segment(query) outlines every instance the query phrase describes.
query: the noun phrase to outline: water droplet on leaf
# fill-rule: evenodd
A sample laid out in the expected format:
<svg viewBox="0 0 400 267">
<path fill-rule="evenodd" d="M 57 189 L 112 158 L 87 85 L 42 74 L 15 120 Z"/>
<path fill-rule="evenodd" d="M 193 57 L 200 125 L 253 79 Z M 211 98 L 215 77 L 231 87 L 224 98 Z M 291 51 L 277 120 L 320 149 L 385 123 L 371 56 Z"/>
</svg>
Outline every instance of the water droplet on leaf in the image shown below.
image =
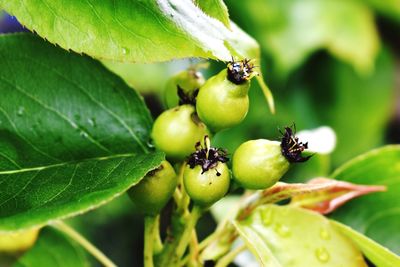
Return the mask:
<svg viewBox="0 0 400 267">
<path fill-rule="evenodd" d="M 89 125 L 93 126 L 91 127 L 96 127 L 96 122 L 95 118 L 89 118 L 88 121 Z"/>
<path fill-rule="evenodd" d="M 278 223 L 276 223 L 274 228 L 275 232 L 282 237 L 287 237 L 291 235 L 291 233 L 290 228 L 285 225 Z"/>
<path fill-rule="evenodd" d="M 82 131 L 81 130 L 80 134 L 82 137 L 87 138 L 88 138 L 88 134 L 86 132 Z"/>
<path fill-rule="evenodd" d="M 21 105 L 18 109 L 17 114 L 18 116 L 22 116 L 24 114 L 25 110 L 26 109 L 22 106 Z"/>
<path fill-rule="evenodd" d="M 125 47 L 122 47 L 122 54 L 125 55 L 129 54 L 129 49 Z"/>
<path fill-rule="evenodd" d="M 267 209 L 261 213 L 261 215 L 262 223 L 266 226 L 270 225 L 272 223 L 273 219 L 273 210 L 271 209 Z"/>
<path fill-rule="evenodd" d="M 321 229 L 320 232 L 320 237 L 324 240 L 329 240 L 330 238 L 330 233 L 325 229 Z"/>
<path fill-rule="evenodd" d="M 330 254 L 329 253 L 326 249 L 322 247 L 323 248 L 320 248 L 316 249 L 315 253 L 318 260 L 325 263 L 326 262 L 328 262 L 330 258 Z"/>
</svg>

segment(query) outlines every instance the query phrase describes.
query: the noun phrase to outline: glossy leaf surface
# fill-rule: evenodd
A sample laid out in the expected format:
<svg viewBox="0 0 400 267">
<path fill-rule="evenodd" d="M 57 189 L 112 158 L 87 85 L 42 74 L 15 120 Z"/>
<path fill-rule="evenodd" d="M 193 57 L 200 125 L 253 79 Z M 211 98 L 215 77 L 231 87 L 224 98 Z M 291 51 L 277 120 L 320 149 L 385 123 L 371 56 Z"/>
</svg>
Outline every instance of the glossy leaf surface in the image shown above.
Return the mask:
<svg viewBox="0 0 400 267">
<path fill-rule="evenodd" d="M 0 59 L 5 68 L 0 68 L 0 150 L 0 231 L 8 231 L 46 224 L 50 220 L 67 217 L 96 207 L 116 197 L 135 184 L 149 171 L 157 167 L 163 158 L 162 154 L 149 152 L 148 142 L 152 121 L 148 111 L 139 95 L 116 76 L 108 71 L 98 62 L 55 47 L 39 38 L 29 34 L 0 35 Z"/>
</svg>

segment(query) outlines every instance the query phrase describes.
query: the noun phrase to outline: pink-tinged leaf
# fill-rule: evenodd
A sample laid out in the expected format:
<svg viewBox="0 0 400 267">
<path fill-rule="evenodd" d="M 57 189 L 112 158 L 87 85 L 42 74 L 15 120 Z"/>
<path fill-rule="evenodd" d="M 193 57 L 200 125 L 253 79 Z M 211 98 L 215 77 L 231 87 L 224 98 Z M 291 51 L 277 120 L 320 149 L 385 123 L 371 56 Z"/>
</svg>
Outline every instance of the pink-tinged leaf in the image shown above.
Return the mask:
<svg viewBox="0 0 400 267">
<path fill-rule="evenodd" d="M 337 181 L 328 179 L 325 183 L 312 184 L 296 183 L 290 184 L 282 182 L 278 182 L 273 186 L 263 191 L 259 191 L 245 197 L 243 201 L 237 216 L 237 220 L 241 220 L 245 218 L 257 207 L 261 205 L 268 204 L 272 204 L 296 196 L 306 195 L 310 195 L 315 193 L 324 191 L 334 187 Z"/>
<path fill-rule="evenodd" d="M 305 194 L 297 195 L 292 198 L 291 205 L 299 206 L 316 211 L 322 214 L 327 214 L 332 212 L 347 202 L 354 198 L 371 193 L 386 191 L 386 187 L 377 185 L 359 185 L 347 182 L 324 178 L 316 178 L 311 180 L 306 184 L 311 185 L 326 185 L 324 189 L 310 192 Z"/>
</svg>

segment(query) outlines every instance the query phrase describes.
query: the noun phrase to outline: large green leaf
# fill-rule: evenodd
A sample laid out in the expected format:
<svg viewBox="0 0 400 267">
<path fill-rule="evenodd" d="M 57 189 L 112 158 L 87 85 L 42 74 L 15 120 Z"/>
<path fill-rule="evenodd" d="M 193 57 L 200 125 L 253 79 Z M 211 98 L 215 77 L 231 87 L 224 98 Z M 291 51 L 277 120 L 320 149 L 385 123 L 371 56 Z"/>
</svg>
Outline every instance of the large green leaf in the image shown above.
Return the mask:
<svg viewBox="0 0 400 267">
<path fill-rule="evenodd" d="M 368 258 L 372 262 L 379 267 L 387 267 L 400 266 L 400 257 L 394 254 L 386 248 L 382 246 L 365 236 L 361 234 L 349 227 L 345 225 L 335 221 L 330 222 L 342 233 L 352 240 L 359 248 Z"/>
<path fill-rule="evenodd" d="M 336 179 L 349 181 L 353 183 L 372 184 L 379 184 L 387 186 L 387 192 L 377 193 L 367 195 L 351 201 L 343 207 L 339 209 L 333 214 L 333 218 L 338 220 L 364 234 L 400 255 L 400 231 L 400 203 L 399 199 L 400 191 L 400 145 L 393 145 L 374 150 L 364 154 L 350 161 L 335 171 L 332 177 Z"/>
<path fill-rule="evenodd" d="M 230 28 L 230 22 L 229 17 L 228 10 L 223 0 L 196 0 L 196 3 L 203 11 L 204 12 L 210 16 L 219 20 L 228 28 Z"/>
<path fill-rule="evenodd" d="M 112 199 L 138 182 L 148 171 L 157 167 L 163 159 L 162 153 L 149 153 L 148 142 L 152 121 L 148 111 L 139 95 L 125 84 L 120 78 L 111 73 L 96 61 L 55 47 L 39 38 L 29 34 L 0 36 L 0 60 L 5 67 L 0 68 L 0 150 L 0 231 L 12 230 L 46 224 L 48 221 L 73 215 L 91 209 Z"/>
<path fill-rule="evenodd" d="M 201 57 L 218 59 L 226 61 L 231 59 L 231 55 L 245 57 L 258 58 L 258 44 L 250 37 L 232 23 L 230 30 L 220 21 L 207 15 L 191 0 L 156 0 L 134 1 L 125 0 L 115 1 L 73 0 L 69 1 L 51 0 L 15 1 L 0 0 L 0 5 L 9 13 L 16 16 L 24 26 L 36 32 L 51 42 L 80 53 L 85 53 L 96 58 L 109 59 L 120 61 L 143 62 L 165 61 L 177 58 L 194 57 Z"/>
<path fill-rule="evenodd" d="M 47 227 L 46 229 L 42 230 L 39 238 L 33 248 L 23 255 L 13 267 L 38 267 L 40 266 L 45 267 L 49 266 L 60 267 L 89 267 L 90 265 L 85 251 L 79 245 L 62 234 L 58 231 Z"/>
<path fill-rule="evenodd" d="M 311 266 L 315 267 L 322 266 L 328 267 L 347 266 L 345 267 L 367 266 L 363 259 L 362 255 L 349 239 L 339 233 L 330 223 L 326 218 L 317 213 L 299 208 L 287 206 L 265 205 L 259 207 L 245 220 L 234 224 L 237 228 L 240 235 L 251 249 L 253 253 L 255 252 L 260 261 L 266 264 L 262 266 L 276 266 L 307 267 Z"/>
<path fill-rule="evenodd" d="M 379 43 L 377 31 L 375 27 L 373 14 L 363 3 L 349 0 L 288 0 L 284 1 L 278 0 L 264 0 L 242 1 L 227 0 L 228 7 L 241 15 L 243 25 L 256 36 L 263 49 L 272 56 L 279 70 L 286 73 L 291 71 L 300 65 L 314 52 L 320 49 L 326 49 L 336 57 L 353 65 L 357 70 L 364 72 L 372 69 L 375 56 L 378 51 Z"/>
</svg>

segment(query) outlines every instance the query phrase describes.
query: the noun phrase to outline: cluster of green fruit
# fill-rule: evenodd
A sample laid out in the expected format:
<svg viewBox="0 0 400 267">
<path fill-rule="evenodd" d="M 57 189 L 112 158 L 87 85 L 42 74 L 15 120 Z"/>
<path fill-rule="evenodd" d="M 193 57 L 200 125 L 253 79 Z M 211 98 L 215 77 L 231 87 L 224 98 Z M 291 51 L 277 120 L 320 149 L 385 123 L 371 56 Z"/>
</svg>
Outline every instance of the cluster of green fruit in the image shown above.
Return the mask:
<svg viewBox="0 0 400 267">
<path fill-rule="evenodd" d="M 204 207 L 208 207 L 223 197 L 229 190 L 231 178 L 242 187 L 249 189 L 265 189 L 275 184 L 287 171 L 291 162 L 306 161 L 308 157 L 302 157 L 301 152 L 308 146 L 298 141 L 290 127 L 285 128 L 281 142 L 262 139 L 248 141 L 242 144 L 234 153 L 232 163 L 232 175 L 227 163 L 226 151 L 211 147 L 209 138 L 219 131 L 229 128 L 238 124 L 245 118 L 249 107 L 249 99 L 248 95 L 251 79 L 257 74 L 252 63 L 247 59 L 239 61 L 232 61 L 228 63 L 227 68 L 206 81 L 200 72 L 193 69 L 181 72 L 171 78 L 166 85 L 165 94 L 165 102 L 169 109 L 163 112 L 155 121 L 152 131 L 152 138 L 156 148 L 166 153 L 167 159 L 171 162 L 185 164 L 183 175 L 183 185 L 187 193 L 196 204 Z M 164 161 L 159 168 L 151 172 L 137 185 L 129 190 L 129 195 L 137 206 L 147 214 L 156 214 L 161 210 L 171 197 L 178 182 L 177 176 L 174 169 L 168 161 Z"/>
</svg>

